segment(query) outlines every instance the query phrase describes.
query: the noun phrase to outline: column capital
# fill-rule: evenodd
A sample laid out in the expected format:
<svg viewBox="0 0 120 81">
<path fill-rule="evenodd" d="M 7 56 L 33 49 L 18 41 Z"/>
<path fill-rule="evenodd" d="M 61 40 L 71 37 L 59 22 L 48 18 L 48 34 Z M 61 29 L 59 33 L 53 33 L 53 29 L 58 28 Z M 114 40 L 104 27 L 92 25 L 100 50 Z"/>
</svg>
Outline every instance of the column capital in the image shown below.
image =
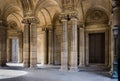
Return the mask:
<svg viewBox="0 0 120 81">
<path fill-rule="evenodd" d="M 22 21 L 22 23 L 29 24 L 34 23 L 38 24 L 39 22 L 39 20 L 37 18 L 33 17 L 27 17 L 29 18 L 24 18 Z"/>
<path fill-rule="evenodd" d="M 77 11 L 74 11 L 70 12 L 65 12 L 60 14 L 59 19 L 68 20 L 68 21 L 73 18 L 74 20 L 74 18 L 78 19 L 78 15 Z"/>
<path fill-rule="evenodd" d="M 67 14 L 63 13 L 62 12 L 59 16 L 59 20 L 63 21 L 67 21 Z"/>
</svg>

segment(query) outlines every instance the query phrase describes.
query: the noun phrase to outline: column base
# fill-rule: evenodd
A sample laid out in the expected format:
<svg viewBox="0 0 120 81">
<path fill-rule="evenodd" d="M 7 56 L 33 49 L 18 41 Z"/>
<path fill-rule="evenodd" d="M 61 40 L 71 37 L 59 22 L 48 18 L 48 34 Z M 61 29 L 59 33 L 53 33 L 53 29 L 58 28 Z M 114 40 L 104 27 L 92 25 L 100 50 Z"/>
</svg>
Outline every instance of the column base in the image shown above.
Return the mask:
<svg viewBox="0 0 120 81">
<path fill-rule="evenodd" d="M 36 68 L 38 66 L 36 65 L 30 65 L 30 68 Z"/>
<path fill-rule="evenodd" d="M 83 64 L 79 64 L 79 67 L 85 67 L 85 65 Z"/>
<path fill-rule="evenodd" d="M 25 68 L 29 68 L 31 66 L 28 64 L 23 64 L 24 69 Z"/>
<path fill-rule="evenodd" d="M 48 63 L 47 65 L 51 65 L 51 66 L 55 64 Z"/>
<path fill-rule="evenodd" d="M 60 71 L 68 71 L 68 67 L 66 66 L 61 66 Z"/>
<path fill-rule="evenodd" d="M 70 72 L 79 72 L 79 71 L 78 67 L 70 67 Z"/>
</svg>

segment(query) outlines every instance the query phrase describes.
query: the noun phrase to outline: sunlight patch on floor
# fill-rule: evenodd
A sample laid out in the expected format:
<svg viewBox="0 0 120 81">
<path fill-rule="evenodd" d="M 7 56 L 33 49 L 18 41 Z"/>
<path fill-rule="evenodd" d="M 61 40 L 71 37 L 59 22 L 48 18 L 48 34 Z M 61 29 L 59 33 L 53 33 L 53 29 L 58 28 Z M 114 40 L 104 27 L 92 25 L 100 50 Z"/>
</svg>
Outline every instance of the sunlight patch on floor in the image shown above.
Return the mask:
<svg viewBox="0 0 120 81">
<path fill-rule="evenodd" d="M 10 70 L 0 69 L 0 79 L 4 79 L 17 77 L 22 76 L 27 74 L 27 72 L 23 71 L 14 70 Z"/>
<path fill-rule="evenodd" d="M 23 67 L 23 63 L 7 63 L 7 66 L 16 66 Z"/>
</svg>

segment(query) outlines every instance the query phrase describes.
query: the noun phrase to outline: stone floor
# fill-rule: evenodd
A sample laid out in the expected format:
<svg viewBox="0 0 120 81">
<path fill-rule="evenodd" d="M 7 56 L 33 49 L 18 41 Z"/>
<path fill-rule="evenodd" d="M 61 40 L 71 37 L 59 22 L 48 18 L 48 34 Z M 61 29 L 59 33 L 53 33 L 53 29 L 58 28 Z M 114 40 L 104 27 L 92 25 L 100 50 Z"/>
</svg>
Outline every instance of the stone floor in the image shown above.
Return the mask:
<svg viewBox="0 0 120 81">
<path fill-rule="evenodd" d="M 19 67 L 21 66 L 17 66 L 11 65 L 13 66 L 1 67 L 0 68 L 0 81 L 119 81 L 116 79 L 111 79 L 109 73 L 106 71 L 107 72 L 103 71 L 105 72 L 101 71 L 87 71 L 81 70 L 78 72 L 65 72 L 59 71 L 59 66 L 40 66 L 40 65 L 36 68 L 33 69 L 29 68 L 30 69 Z"/>
</svg>

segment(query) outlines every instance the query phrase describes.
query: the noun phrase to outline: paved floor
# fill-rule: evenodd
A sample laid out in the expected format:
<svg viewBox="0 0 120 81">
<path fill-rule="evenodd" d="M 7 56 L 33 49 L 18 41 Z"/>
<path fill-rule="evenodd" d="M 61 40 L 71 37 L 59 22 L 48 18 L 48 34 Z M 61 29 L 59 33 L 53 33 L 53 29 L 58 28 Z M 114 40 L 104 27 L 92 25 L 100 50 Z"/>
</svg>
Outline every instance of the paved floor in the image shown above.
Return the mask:
<svg viewBox="0 0 120 81">
<path fill-rule="evenodd" d="M 17 66 L 18 67 L 14 66 L 10 66 L 12 67 L 0 67 L 0 81 L 119 81 L 116 79 L 111 79 L 108 72 L 96 71 L 88 71 L 72 72 L 65 72 L 59 71 L 59 67 L 57 66 L 58 67 L 54 67 L 50 66 L 46 68 L 47 67 L 42 67 L 38 66 L 40 67 L 33 69 L 27 69 Z"/>
</svg>

